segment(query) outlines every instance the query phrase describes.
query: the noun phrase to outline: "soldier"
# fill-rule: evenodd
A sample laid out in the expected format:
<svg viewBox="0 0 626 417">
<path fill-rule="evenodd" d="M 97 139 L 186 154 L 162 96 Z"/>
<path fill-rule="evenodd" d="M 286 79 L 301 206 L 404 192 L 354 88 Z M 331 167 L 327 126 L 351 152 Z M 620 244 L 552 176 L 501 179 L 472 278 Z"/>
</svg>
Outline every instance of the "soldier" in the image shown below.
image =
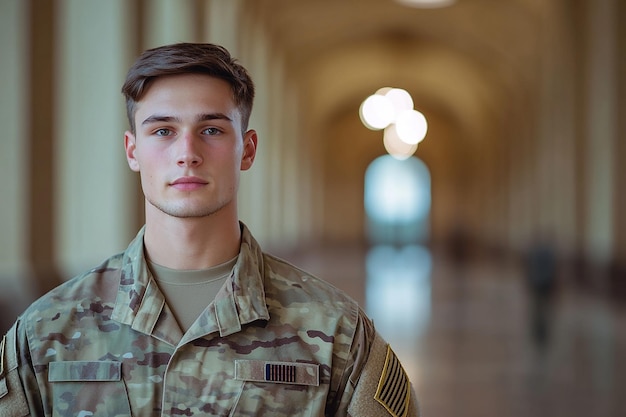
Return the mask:
<svg viewBox="0 0 626 417">
<path fill-rule="evenodd" d="M 252 167 L 258 143 L 256 131 L 247 129 L 254 96 L 254 86 L 246 70 L 220 45 L 182 43 L 146 50 L 130 69 L 121 92 L 125 95 L 130 126 L 124 137 L 127 162 L 140 175 L 145 201 L 146 224 L 126 249 L 95 268 L 61 285 L 31 305 L 18 319 L 2 341 L 0 352 L 0 417 L 45 416 L 415 416 L 419 413 L 412 387 L 398 359 L 354 301 L 339 290 L 284 261 L 263 252 L 245 225 L 238 220 L 237 195 L 240 172 Z"/>
</svg>

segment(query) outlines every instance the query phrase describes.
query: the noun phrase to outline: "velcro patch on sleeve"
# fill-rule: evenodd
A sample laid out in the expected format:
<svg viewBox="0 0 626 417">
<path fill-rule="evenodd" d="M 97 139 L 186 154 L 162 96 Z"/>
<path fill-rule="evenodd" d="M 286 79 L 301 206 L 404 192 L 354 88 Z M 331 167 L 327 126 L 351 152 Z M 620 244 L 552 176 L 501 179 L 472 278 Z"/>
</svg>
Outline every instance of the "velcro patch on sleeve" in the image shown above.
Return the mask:
<svg viewBox="0 0 626 417">
<path fill-rule="evenodd" d="M 411 392 L 410 383 L 407 375 L 400 362 L 392 349 L 388 345 L 384 367 L 382 372 L 374 398 L 383 406 L 395 417 L 405 417 L 408 412 Z"/>
</svg>

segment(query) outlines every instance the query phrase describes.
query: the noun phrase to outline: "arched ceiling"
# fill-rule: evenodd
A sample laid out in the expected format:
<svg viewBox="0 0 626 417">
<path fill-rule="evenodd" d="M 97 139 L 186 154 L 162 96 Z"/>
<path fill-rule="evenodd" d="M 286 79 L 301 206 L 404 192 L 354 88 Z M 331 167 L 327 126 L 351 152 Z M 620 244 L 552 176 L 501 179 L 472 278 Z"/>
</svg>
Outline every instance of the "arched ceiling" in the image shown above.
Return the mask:
<svg viewBox="0 0 626 417">
<path fill-rule="evenodd" d="M 492 128 L 484 122 L 498 116 L 491 113 L 506 108 L 502 104 L 534 90 L 539 49 L 544 21 L 558 2 L 538 0 L 458 0 L 453 6 L 436 9 L 410 8 L 392 0 L 256 0 L 245 4 L 252 7 L 254 17 L 263 23 L 284 55 L 289 74 L 305 87 L 307 106 L 316 121 L 325 120 L 329 112 L 340 112 L 373 92 L 385 82 L 392 82 L 414 94 L 425 107 L 440 109 L 474 136 L 483 138 L 498 134 L 483 131 Z"/>
<path fill-rule="evenodd" d="M 482 184 L 493 183 L 492 178 L 502 177 L 509 153 L 508 144 L 525 138 L 516 124 L 537 122 L 526 113 L 528 104 L 533 102 L 539 90 L 543 42 L 554 25 L 552 18 L 566 2 L 537 0 L 457 0 L 453 6 L 437 9 L 422 9 L 403 6 L 393 0 L 254 0 L 246 3 L 247 12 L 267 30 L 273 46 L 285 62 L 287 75 L 297 87 L 304 108 L 303 129 L 313 147 L 318 147 L 312 154 L 326 179 L 327 219 L 343 210 L 347 213 L 357 212 L 363 203 L 356 194 L 351 200 L 344 197 L 360 186 L 355 182 L 381 146 L 373 140 L 371 147 L 357 152 L 334 152 L 339 149 L 351 149 L 345 141 L 366 137 L 365 129 L 354 118 L 362 101 L 382 86 L 405 88 L 413 96 L 415 107 L 436 123 L 437 132 L 429 130 L 426 140 L 417 153 L 433 170 L 433 184 L 440 194 L 438 206 L 433 208 L 445 226 L 458 214 L 455 207 L 472 202 L 474 209 L 465 211 L 478 219 Z M 341 234 L 341 225 L 328 225 L 328 233 Z M 336 168 L 341 166 L 356 167 L 349 174 Z M 369 154 L 370 161 L 359 160 Z M 467 191 L 468 183 L 476 189 Z"/>
</svg>

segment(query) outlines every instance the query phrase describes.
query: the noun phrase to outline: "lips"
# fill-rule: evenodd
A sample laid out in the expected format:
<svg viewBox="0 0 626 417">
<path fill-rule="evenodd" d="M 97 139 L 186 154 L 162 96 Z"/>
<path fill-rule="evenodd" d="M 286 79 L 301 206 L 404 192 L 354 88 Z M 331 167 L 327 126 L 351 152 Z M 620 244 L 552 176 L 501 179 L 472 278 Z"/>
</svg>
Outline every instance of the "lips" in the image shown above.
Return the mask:
<svg viewBox="0 0 626 417">
<path fill-rule="evenodd" d="M 197 177 L 189 176 L 184 177 L 180 177 L 169 184 L 176 189 L 187 191 L 196 189 L 200 188 L 204 186 L 209 183 L 207 181 Z"/>
</svg>

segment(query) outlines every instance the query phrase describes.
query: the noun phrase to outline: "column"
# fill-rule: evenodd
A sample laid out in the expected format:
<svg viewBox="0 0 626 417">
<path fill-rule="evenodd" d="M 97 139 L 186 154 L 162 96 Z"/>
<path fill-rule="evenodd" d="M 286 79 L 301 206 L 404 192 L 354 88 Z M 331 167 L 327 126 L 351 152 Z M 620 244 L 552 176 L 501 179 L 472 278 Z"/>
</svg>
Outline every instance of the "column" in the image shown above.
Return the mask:
<svg viewBox="0 0 626 417">
<path fill-rule="evenodd" d="M 54 200 L 56 191 L 56 182 L 54 178 L 55 161 L 53 156 L 57 145 L 55 129 L 56 121 L 54 114 L 54 95 L 56 91 L 54 84 L 55 68 L 57 23 L 54 17 L 56 13 L 56 5 L 53 0 L 31 1 L 27 2 L 28 18 L 26 25 L 28 29 L 27 38 L 28 63 L 25 95 L 27 102 L 25 110 L 27 115 L 37 115 L 25 121 L 25 140 L 27 144 L 27 153 L 28 181 L 24 183 L 28 189 L 26 204 L 28 235 L 27 251 L 30 270 L 29 283 L 33 298 L 56 286 L 60 281 L 54 257 L 56 249 L 54 243 L 57 233 L 54 222 L 55 216 Z"/>
<path fill-rule="evenodd" d="M 626 153 L 626 117 L 619 118 L 618 136 L 616 139 L 616 151 L 613 159 L 617 176 L 614 185 L 615 200 L 614 219 L 616 223 L 614 228 L 616 241 L 615 254 L 625 268 L 626 266 L 626 216 L 623 214 L 626 213 L 626 164 L 624 160 Z M 617 104 L 618 114 L 626 114 L 626 77 L 622 76 L 626 73 L 626 42 L 621 42 L 618 47 L 619 59 L 619 64 L 618 73 L 623 75 L 616 80 L 616 89 L 619 95 Z M 619 18 L 620 22 L 626 22 L 626 4 L 623 2 L 618 2 Z M 616 34 L 617 38 L 622 40 L 626 39 L 626 25 L 622 24 Z"/>
<path fill-rule="evenodd" d="M 297 87 L 287 76 L 287 81 L 283 87 L 283 115 L 279 116 L 282 122 L 281 147 L 283 151 L 283 158 L 280 175 L 283 179 L 282 197 L 283 213 L 283 234 L 284 244 L 289 247 L 295 247 L 301 240 L 309 235 L 310 213 L 308 182 L 306 174 L 309 170 L 309 157 L 302 149 L 303 138 L 302 134 L 303 130 L 300 125 L 299 108 L 299 99 Z"/>
<path fill-rule="evenodd" d="M 59 29 L 56 68 L 58 90 L 55 99 L 56 143 L 54 155 L 56 168 L 55 179 L 58 186 L 55 196 L 55 209 L 58 232 L 55 244 L 60 269 L 65 279 L 96 265 L 103 259 L 124 249 L 136 232 L 135 203 L 138 190 L 135 176 L 126 165 L 123 144 L 123 133 L 127 128 L 124 101 L 120 91 L 131 56 L 135 54 L 130 34 L 130 17 L 125 0 L 98 1 L 94 0 L 64 0 L 58 2 L 57 16 Z"/>
<path fill-rule="evenodd" d="M 613 219 L 615 223 L 614 230 L 615 236 L 613 256 L 614 260 L 611 283 L 611 293 L 622 302 L 626 301 L 626 216 L 623 215 L 626 211 L 626 165 L 623 160 L 626 153 L 626 117 L 619 117 L 616 141 L 616 147 L 613 158 L 616 176 L 613 190 L 615 197 L 614 202 Z M 626 77 L 622 76 L 626 73 L 626 42 L 618 42 L 618 73 L 623 75 L 617 79 L 616 90 L 618 94 L 617 113 L 623 115 L 626 111 Z M 623 1 L 617 3 L 617 11 L 618 19 L 621 24 L 615 34 L 617 40 L 626 40 L 626 25 L 622 24 L 626 21 L 626 5 Z"/>
<path fill-rule="evenodd" d="M 588 46 L 586 63 L 588 76 L 586 86 L 587 105 L 586 150 L 587 179 L 585 184 L 587 193 L 587 252 L 594 264 L 602 266 L 608 262 L 612 253 L 614 238 L 613 226 L 614 212 L 614 155 L 616 147 L 617 105 L 616 40 L 615 35 L 615 9 L 613 0 L 587 1 Z"/>
<path fill-rule="evenodd" d="M 256 89 L 255 103 L 250 120 L 249 128 L 256 130 L 259 137 L 256 159 L 251 169 L 242 173 L 239 195 L 239 207 L 240 217 L 251 229 L 261 244 L 266 243 L 271 232 L 269 212 L 273 203 L 268 192 L 270 178 L 268 176 L 269 169 L 270 135 L 270 97 L 273 93 L 269 88 L 270 73 L 269 48 L 263 29 L 260 25 L 248 11 L 240 23 L 242 30 L 239 58 L 241 63 L 248 69 L 255 83 Z"/>
<path fill-rule="evenodd" d="M 0 2 L 0 72 L 0 97 L 0 124 L 3 128 L 3 136 L 0 142 L 0 182 L 0 249 L 0 285 L 2 292 L 0 299 L 0 310 L 4 311 L 5 303 L 26 291 L 29 272 L 27 248 L 28 240 L 28 194 L 29 172 L 28 144 L 26 128 L 27 120 L 27 98 L 28 32 L 28 24 L 27 3 L 22 0 L 7 0 Z M 14 310 L 21 309 L 21 302 L 19 307 L 15 306 Z"/>
<path fill-rule="evenodd" d="M 223 46 L 229 50 L 231 54 L 237 57 L 239 50 L 240 36 L 242 29 L 240 21 L 240 16 L 242 5 L 240 0 L 208 0 L 205 14 L 204 37 L 208 42 L 215 43 Z"/>
<path fill-rule="evenodd" d="M 574 65 L 571 52 L 576 46 L 571 38 L 567 37 L 566 16 L 562 8 L 553 7 L 542 21 L 543 40 L 541 54 L 541 99 L 542 103 L 539 130 L 537 156 L 540 160 L 538 175 L 535 182 L 540 188 L 539 198 L 542 203 L 538 212 L 539 220 L 538 226 L 544 238 L 548 238 L 558 251 L 568 254 L 574 253 L 576 238 L 576 217 L 578 208 L 575 201 L 576 183 L 576 155 L 574 115 L 575 98 L 574 89 Z"/>
<path fill-rule="evenodd" d="M 172 43 L 197 41 L 201 32 L 198 26 L 199 22 L 196 18 L 198 14 L 199 6 L 197 2 L 193 0 L 151 0 L 144 3 L 143 9 L 145 26 L 144 39 L 146 44 L 144 48 L 150 48 Z"/>
</svg>

